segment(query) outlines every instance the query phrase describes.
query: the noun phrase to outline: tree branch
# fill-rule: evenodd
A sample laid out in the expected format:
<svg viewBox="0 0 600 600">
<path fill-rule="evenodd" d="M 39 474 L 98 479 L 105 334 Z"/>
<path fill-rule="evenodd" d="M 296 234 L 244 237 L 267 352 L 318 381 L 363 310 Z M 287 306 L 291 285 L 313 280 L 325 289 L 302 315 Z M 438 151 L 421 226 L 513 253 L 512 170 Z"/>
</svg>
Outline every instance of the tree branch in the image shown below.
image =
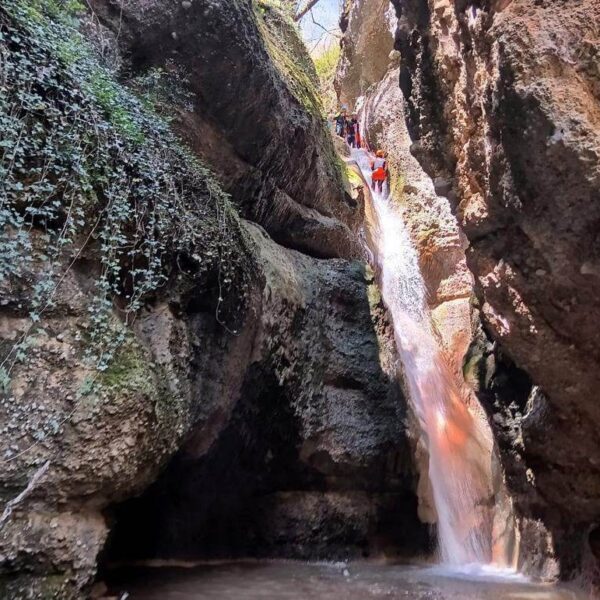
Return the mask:
<svg viewBox="0 0 600 600">
<path fill-rule="evenodd" d="M 328 29 L 322 25 L 322 24 L 315 20 L 313 13 L 311 9 L 310 14 L 313 24 L 314 24 L 320 28 L 328 35 L 330 35 L 339 39 L 343 38 L 342 37 L 338 32 L 336 29 Z"/>
<path fill-rule="evenodd" d="M 297 22 L 301 20 L 320 0 L 308 0 L 308 1 L 304 6 L 303 8 L 299 8 L 299 9 L 294 18 L 295 21 Z"/>
</svg>

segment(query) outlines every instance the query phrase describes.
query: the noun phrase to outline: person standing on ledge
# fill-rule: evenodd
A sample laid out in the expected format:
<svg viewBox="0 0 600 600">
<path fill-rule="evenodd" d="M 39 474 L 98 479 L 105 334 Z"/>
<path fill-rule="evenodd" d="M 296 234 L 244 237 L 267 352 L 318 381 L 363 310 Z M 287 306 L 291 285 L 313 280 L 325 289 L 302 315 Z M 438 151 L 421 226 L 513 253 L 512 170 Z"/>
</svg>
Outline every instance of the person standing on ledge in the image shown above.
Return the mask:
<svg viewBox="0 0 600 600">
<path fill-rule="evenodd" d="M 355 120 L 350 118 L 347 122 L 347 136 L 346 140 L 348 144 L 351 148 L 356 148 L 355 133 Z"/>
<path fill-rule="evenodd" d="M 347 121 L 346 111 L 343 110 L 337 114 L 334 119 L 336 126 L 336 134 L 340 137 L 344 138 L 345 136 Z"/>
<path fill-rule="evenodd" d="M 360 136 L 359 127 L 359 123 L 356 114 L 353 114 L 351 119 L 348 122 L 348 143 L 351 148 L 359 148 L 360 146 L 358 140 Z"/>
<path fill-rule="evenodd" d="M 387 162 L 385 158 L 385 154 L 382 149 L 377 150 L 375 159 L 371 162 L 372 178 L 372 190 L 375 191 L 377 187 L 378 192 L 382 193 L 383 189 L 383 185 L 387 178 Z"/>
<path fill-rule="evenodd" d="M 356 136 L 356 147 L 359 149 L 363 147 L 362 140 L 362 138 L 360 130 L 360 123 L 357 118 L 356 127 L 356 133 L 355 138 Z"/>
</svg>

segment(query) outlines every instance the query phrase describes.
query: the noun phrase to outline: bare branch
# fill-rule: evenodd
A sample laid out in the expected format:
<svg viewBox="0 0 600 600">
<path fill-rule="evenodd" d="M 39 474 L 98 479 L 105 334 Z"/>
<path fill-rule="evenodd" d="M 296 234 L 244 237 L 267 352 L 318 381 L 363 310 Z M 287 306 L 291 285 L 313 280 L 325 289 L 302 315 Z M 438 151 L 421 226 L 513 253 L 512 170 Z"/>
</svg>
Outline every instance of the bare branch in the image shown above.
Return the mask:
<svg viewBox="0 0 600 600">
<path fill-rule="evenodd" d="M 316 42 L 309 51 L 309 54 L 313 55 L 314 52 L 319 46 L 320 45 L 327 34 L 328 33 L 322 33 L 321 35 Z"/>
<path fill-rule="evenodd" d="M 301 20 L 320 0 L 308 0 L 308 1 L 304 6 L 303 8 L 299 8 L 297 13 L 294 19 L 297 22 Z"/>
<path fill-rule="evenodd" d="M 320 28 L 328 35 L 330 35 L 339 39 L 343 38 L 342 37 L 339 33 L 337 29 L 329 29 L 325 28 L 322 24 L 315 20 L 314 14 L 312 10 L 311 9 L 310 14 L 313 24 L 314 24 Z"/>
</svg>

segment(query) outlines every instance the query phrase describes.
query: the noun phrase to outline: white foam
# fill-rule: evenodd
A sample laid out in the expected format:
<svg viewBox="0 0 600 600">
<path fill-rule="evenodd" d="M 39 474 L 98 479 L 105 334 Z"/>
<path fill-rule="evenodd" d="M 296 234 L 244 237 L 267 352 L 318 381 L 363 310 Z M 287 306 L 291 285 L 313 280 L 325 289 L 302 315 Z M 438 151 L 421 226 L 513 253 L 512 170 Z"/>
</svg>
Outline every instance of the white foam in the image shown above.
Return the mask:
<svg viewBox="0 0 600 600">
<path fill-rule="evenodd" d="M 458 579 L 462 579 L 482 581 L 499 581 L 519 583 L 531 583 L 530 579 L 525 576 L 514 569 L 490 564 L 469 563 L 462 565 L 437 565 L 425 568 L 424 571 L 434 575 Z"/>
</svg>

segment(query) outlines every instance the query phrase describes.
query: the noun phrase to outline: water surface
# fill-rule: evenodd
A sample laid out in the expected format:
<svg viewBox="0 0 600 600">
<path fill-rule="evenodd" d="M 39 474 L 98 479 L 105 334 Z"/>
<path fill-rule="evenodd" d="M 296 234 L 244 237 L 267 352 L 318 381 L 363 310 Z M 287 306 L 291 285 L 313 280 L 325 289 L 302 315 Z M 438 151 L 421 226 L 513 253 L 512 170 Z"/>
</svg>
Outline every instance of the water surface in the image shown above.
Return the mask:
<svg viewBox="0 0 600 600">
<path fill-rule="evenodd" d="M 111 593 L 129 592 L 129 600 L 366 600 L 374 599 L 459 600 L 577 600 L 585 598 L 574 590 L 530 583 L 516 576 L 496 577 L 490 572 L 475 576 L 471 573 L 452 572 L 439 567 L 421 567 L 390 565 L 367 562 L 353 563 L 306 563 L 291 561 L 247 561 L 228 563 L 214 563 L 185 568 L 161 568 L 128 570 L 116 575 L 111 584 Z"/>
</svg>

